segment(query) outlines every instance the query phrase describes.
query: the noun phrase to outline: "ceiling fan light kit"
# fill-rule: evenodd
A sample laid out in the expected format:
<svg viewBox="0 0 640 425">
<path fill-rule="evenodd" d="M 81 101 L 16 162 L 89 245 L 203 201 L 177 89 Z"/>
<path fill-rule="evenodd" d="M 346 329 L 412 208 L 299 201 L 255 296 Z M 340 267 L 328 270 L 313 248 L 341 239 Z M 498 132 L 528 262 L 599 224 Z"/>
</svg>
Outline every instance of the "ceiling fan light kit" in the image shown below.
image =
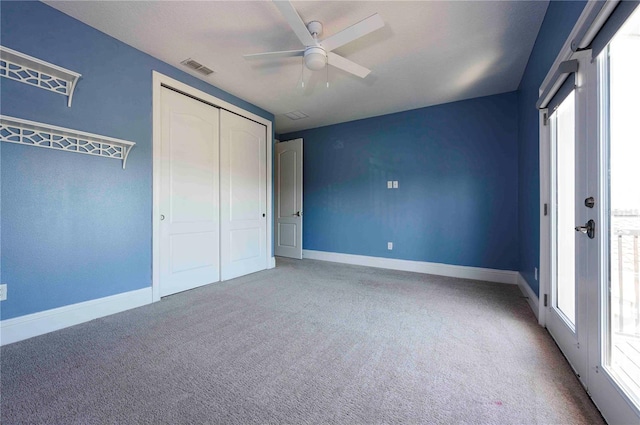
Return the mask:
<svg viewBox="0 0 640 425">
<path fill-rule="evenodd" d="M 326 52 L 322 47 L 318 46 L 308 47 L 304 52 L 304 62 L 306 67 L 311 70 L 316 71 L 323 69 L 326 65 L 327 61 L 327 57 Z"/>
<path fill-rule="evenodd" d="M 302 56 L 305 67 L 313 71 L 323 70 L 329 64 L 364 79 L 372 71 L 331 51 L 364 36 L 384 26 L 384 21 L 377 13 L 333 35 L 322 40 L 318 40 L 318 36 L 322 34 L 323 26 L 319 21 L 312 21 L 305 25 L 297 12 L 289 1 L 273 1 L 305 48 L 301 50 L 272 52 L 244 55 L 246 60 L 265 59 Z"/>
</svg>

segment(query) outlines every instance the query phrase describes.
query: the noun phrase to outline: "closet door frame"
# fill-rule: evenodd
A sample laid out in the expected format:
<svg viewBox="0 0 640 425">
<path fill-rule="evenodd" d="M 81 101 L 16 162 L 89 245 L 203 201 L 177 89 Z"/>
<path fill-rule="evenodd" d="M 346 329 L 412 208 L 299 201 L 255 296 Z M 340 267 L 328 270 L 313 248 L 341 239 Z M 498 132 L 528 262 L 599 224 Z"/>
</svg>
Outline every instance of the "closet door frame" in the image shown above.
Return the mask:
<svg viewBox="0 0 640 425">
<path fill-rule="evenodd" d="M 160 183 L 161 171 L 160 167 L 161 141 L 161 90 L 163 86 L 200 100 L 204 102 L 239 115 L 264 125 L 266 129 L 266 151 L 267 191 L 266 195 L 267 205 L 267 233 L 266 238 L 267 268 L 275 268 L 275 260 L 272 241 L 273 223 L 273 192 L 272 183 L 273 135 L 272 122 L 264 118 L 190 86 L 153 70 L 152 78 L 153 161 L 153 172 L 152 183 L 153 187 L 152 220 L 152 302 L 160 301 Z"/>
</svg>

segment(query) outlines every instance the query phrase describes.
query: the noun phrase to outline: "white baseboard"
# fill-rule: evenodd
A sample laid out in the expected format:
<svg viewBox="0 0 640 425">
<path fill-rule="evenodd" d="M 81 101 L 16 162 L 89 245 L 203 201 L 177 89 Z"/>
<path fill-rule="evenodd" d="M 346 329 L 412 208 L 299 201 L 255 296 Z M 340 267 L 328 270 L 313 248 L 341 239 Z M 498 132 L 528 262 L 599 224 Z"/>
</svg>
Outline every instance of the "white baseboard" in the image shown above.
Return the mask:
<svg viewBox="0 0 640 425">
<path fill-rule="evenodd" d="M 0 326 L 0 345 L 5 345 L 78 324 L 102 317 L 152 303 L 152 289 L 149 287 L 124 293 L 52 309 L 1 321 Z"/>
<path fill-rule="evenodd" d="M 539 299 L 533 291 L 522 275 L 519 273 L 517 274 L 518 280 L 518 285 L 521 291 L 526 298 L 529 304 L 537 319 L 539 319 Z"/>
<path fill-rule="evenodd" d="M 474 267 L 453 265 L 407 260 L 385 258 L 328 252 L 309 250 L 303 250 L 303 258 L 357 265 L 413 272 L 468 279 L 511 284 L 517 284 L 519 272 Z"/>
<path fill-rule="evenodd" d="M 271 269 L 276 267 L 276 261 L 275 257 L 270 257 L 269 260 L 269 264 L 268 269 Z"/>
</svg>

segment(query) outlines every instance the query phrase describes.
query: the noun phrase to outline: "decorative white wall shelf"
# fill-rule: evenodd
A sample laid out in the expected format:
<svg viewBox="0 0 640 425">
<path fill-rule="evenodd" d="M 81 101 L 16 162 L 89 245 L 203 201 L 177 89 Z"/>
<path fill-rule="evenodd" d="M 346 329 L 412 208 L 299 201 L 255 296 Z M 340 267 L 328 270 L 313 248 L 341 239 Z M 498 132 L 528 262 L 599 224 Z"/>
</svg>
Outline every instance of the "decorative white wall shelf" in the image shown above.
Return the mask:
<svg viewBox="0 0 640 425">
<path fill-rule="evenodd" d="M 0 115 L 0 141 L 74 152 L 122 160 L 122 167 L 125 168 L 128 155 L 135 143 L 128 141 L 79 131 L 21 119 Z"/>
<path fill-rule="evenodd" d="M 75 72 L 41 60 L 0 45 L 0 76 L 15 80 L 57 93 L 64 95 L 68 97 L 68 107 L 71 107 L 73 93 L 81 74 Z"/>
</svg>

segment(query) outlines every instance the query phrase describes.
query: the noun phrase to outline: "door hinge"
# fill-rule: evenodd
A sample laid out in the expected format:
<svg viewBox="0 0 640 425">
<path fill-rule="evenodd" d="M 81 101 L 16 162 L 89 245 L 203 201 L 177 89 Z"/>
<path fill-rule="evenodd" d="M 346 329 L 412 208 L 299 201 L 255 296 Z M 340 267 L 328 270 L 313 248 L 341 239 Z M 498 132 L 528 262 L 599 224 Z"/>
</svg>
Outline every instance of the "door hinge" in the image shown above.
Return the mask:
<svg viewBox="0 0 640 425">
<path fill-rule="evenodd" d="M 543 209 L 544 216 L 547 216 L 548 214 L 548 204 L 545 203 Z"/>
<path fill-rule="evenodd" d="M 543 300 L 544 306 L 545 307 L 549 306 L 548 305 L 548 298 L 547 294 L 544 294 Z"/>
<path fill-rule="evenodd" d="M 548 115 L 545 111 L 545 113 L 543 113 L 543 125 L 546 126 L 548 125 Z"/>
</svg>

